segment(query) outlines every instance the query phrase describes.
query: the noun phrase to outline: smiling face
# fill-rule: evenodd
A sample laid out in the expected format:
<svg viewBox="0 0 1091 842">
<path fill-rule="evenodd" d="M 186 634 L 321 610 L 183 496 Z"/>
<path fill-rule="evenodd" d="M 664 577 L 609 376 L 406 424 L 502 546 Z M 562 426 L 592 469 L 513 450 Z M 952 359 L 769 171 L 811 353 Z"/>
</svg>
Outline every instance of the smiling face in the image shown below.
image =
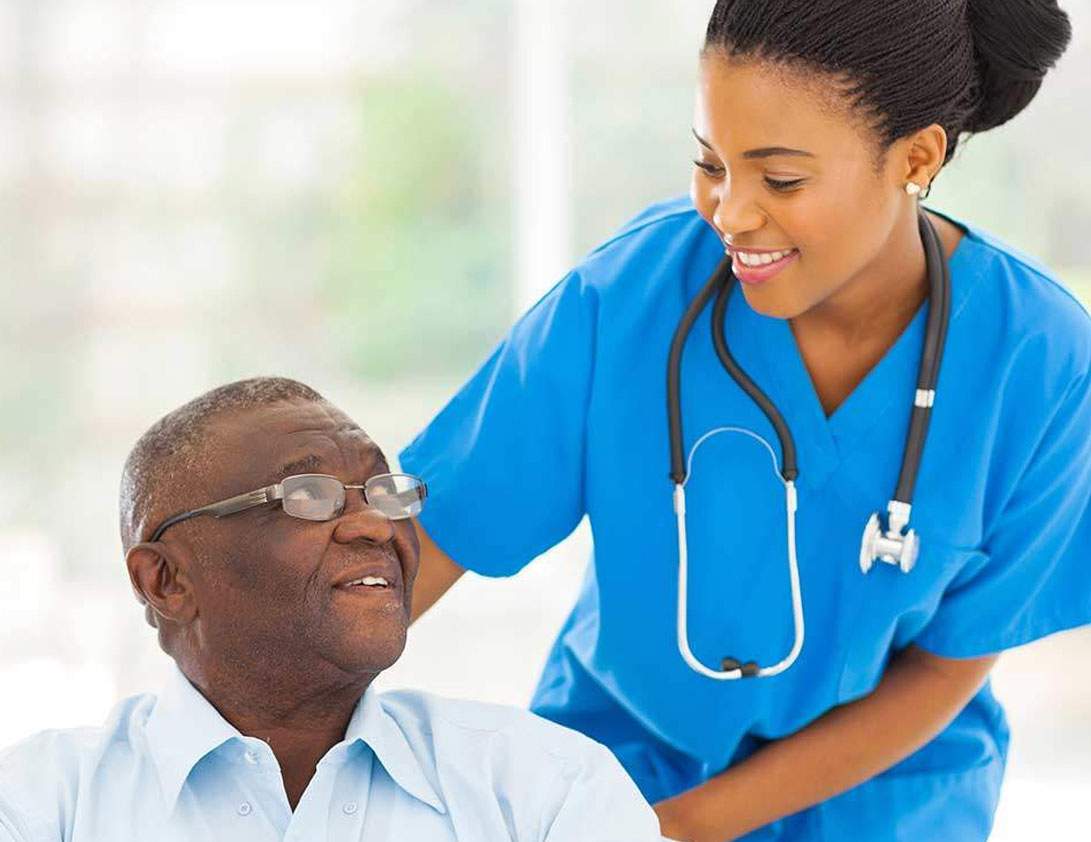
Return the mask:
<svg viewBox="0 0 1091 842">
<path fill-rule="evenodd" d="M 732 248 L 792 252 L 779 272 L 758 283 L 747 283 L 741 257 L 733 257 L 743 292 L 751 308 L 767 316 L 790 319 L 848 294 L 858 279 L 882 277 L 885 248 L 905 219 L 907 197 L 901 190 L 907 173 L 900 145 L 880 163 L 875 138 L 829 81 L 758 62 L 734 60 L 713 49 L 702 58 L 694 125 L 698 153 L 691 190 L 693 202 L 702 216 Z"/>
<path fill-rule="evenodd" d="M 201 517 L 179 524 L 164 534 L 163 544 L 176 543 L 178 563 L 185 568 L 194 607 L 193 619 L 182 633 L 192 657 L 228 664 L 237 659 L 262 660 L 267 668 L 352 676 L 375 675 L 398 659 L 405 645 L 412 585 L 417 571 L 419 547 L 410 520 L 393 521 L 364 504 L 361 490 L 348 490 L 343 514 L 331 521 L 308 521 L 286 515 L 278 502 L 218 519 Z M 286 476 L 303 473 L 329 474 L 350 485 L 390 471 L 381 451 L 353 421 L 330 404 L 292 401 L 235 413 L 214 421 L 209 432 L 211 469 L 193 505 L 203 505 L 278 482 Z M 387 580 L 387 586 L 348 584 L 363 578 Z"/>
</svg>

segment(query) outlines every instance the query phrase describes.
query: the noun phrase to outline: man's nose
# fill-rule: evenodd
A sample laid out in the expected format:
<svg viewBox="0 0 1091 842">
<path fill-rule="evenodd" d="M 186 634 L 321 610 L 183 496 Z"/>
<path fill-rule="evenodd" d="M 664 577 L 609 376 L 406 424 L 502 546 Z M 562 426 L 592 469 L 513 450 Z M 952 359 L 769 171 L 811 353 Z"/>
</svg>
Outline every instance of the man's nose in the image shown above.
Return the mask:
<svg viewBox="0 0 1091 842">
<path fill-rule="evenodd" d="M 366 540 L 376 544 L 390 543 L 394 539 L 395 531 L 393 521 L 383 513 L 363 502 L 358 492 L 354 493 L 350 491 L 345 510 L 339 519 L 333 537 L 340 543 L 350 543 L 357 540 Z"/>
</svg>

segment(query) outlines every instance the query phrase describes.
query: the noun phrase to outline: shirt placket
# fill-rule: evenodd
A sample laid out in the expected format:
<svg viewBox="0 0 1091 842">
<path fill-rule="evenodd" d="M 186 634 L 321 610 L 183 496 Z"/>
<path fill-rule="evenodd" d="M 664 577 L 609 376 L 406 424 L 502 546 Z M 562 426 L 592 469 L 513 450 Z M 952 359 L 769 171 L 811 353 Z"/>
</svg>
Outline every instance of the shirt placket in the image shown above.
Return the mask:
<svg viewBox="0 0 1091 842">
<path fill-rule="evenodd" d="M 351 840 L 363 838 L 363 828 L 369 809 L 373 756 L 370 750 L 358 743 L 350 746 L 340 745 L 333 748 L 320 762 L 289 823 L 283 842 L 315 842 L 319 840 Z"/>
</svg>

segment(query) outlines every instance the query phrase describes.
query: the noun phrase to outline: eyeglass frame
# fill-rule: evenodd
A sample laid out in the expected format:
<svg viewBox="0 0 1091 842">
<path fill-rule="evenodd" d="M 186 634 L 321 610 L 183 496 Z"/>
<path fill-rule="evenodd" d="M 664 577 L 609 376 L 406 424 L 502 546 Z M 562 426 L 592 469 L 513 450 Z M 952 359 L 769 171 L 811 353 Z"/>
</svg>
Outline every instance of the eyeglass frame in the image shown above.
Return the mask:
<svg viewBox="0 0 1091 842">
<path fill-rule="evenodd" d="M 411 474 L 399 473 L 387 473 L 374 475 L 362 484 L 345 484 L 332 475 L 308 473 L 292 475 L 284 478 L 279 482 L 191 510 L 174 514 L 163 521 L 154 531 L 149 540 L 150 544 L 158 541 L 167 528 L 194 517 L 210 515 L 218 519 L 279 500 L 283 511 L 283 484 L 287 480 L 318 477 L 326 479 L 332 479 L 340 483 L 345 491 L 357 489 L 362 491 L 365 501 L 371 505 L 367 498 L 367 486 L 376 480 L 400 476 L 409 477 L 417 483 L 418 496 L 422 505 L 428 494 L 427 484 L 421 478 Z M 344 510 L 343 506 L 341 511 L 332 517 L 318 520 L 300 517 L 286 513 L 290 517 L 318 522 L 326 522 L 340 517 Z M 392 520 L 403 520 L 414 516 L 392 517 L 388 516 Z"/>
</svg>

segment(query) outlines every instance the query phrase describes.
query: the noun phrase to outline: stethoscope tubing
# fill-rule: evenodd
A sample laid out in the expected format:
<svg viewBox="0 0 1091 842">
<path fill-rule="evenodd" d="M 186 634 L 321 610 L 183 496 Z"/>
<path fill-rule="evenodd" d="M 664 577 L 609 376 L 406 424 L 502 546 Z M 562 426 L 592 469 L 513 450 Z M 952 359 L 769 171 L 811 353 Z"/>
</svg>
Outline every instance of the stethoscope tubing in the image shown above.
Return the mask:
<svg viewBox="0 0 1091 842">
<path fill-rule="evenodd" d="M 922 211 L 919 216 L 919 229 L 925 250 L 926 262 L 929 267 L 941 267 L 941 272 L 930 271 L 930 300 L 917 386 L 917 395 L 931 395 L 927 400 L 915 400 L 898 482 L 893 499 L 904 504 L 911 505 L 930 423 L 935 392 L 945 348 L 950 316 L 950 282 L 949 273 L 938 236 Z"/>
<path fill-rule="evenodd" d="M 673 506 L 676 515 L 679 550 L 677 620 L 677 640 L 680 653 L 686 664 L 701 675 L 718 680 L 774 676 L 788 669 L 799 656 L 804 642 L 805 621 L 796 547 L 796 513 L 798 500 L 795 483 L 798 476 L 795 445 L 789 427 L 774 404 L 738 364 L 728 348 L 724 329 L 729 295 L 736 279 L 731 271 L 731 256 L 724 258 L 686 309 L 672 339 L 668 358 L 667 393 L 671 467 L 670 477 L 674 485 Z M 789 653 L 773 666 L 756 668 L 751 663 L 745 669 L 710 669 L 693 654 L 688 637 L 688 554 L 685 487 L 692 473 L 693 458 L 698 448 L 711 436 L 723 432 L 741 432 L 761 442 L 770 453 L 774 470 L 785 486 L 789 568 L 795 638 Z M 716 298 L 711 318 L 712 340 L 718 359 L 733 379 L 766 415 L 780 440 L 783 463 L 778 467 L 775 451 L 763 437 L 741 427 L 719 427 L 699 437 L 686 459 L 682 424 L 681 363 L 686 340 L 700 314 L 715 294 Z M 927 435 L 950 319 L 950 277 L 939 239 L 923 210 L 918 210 L 918 225 L 925 251 L 930 286 L 929 309 L 913 407 L 897 488 L 891 504 L 907 522 Z"/>
</svg>

